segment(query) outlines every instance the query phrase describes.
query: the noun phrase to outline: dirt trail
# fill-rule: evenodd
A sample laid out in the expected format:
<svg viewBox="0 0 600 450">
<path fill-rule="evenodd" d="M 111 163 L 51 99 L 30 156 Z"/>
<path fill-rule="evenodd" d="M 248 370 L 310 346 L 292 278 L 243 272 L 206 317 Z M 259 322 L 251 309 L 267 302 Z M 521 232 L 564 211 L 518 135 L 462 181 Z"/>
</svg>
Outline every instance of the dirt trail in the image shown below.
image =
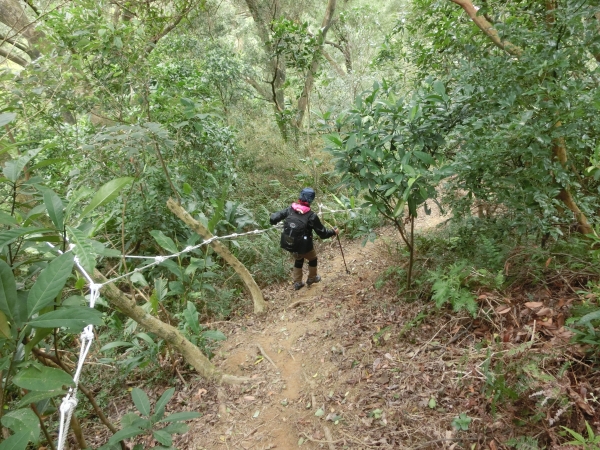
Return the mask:
<svg viewBox="0 0 600 450">
<path fill-rule="evenodd" d="M 187 448 L 210 449 L 271 449 L 364 448 L 363 436 L 349 429 L 352 414 L 357 414 L 356 403 L 361 401 L 361 390 L 370 386 L 361 382 L 367 366 L 368 383 L 389 384 L 389 375 L 383 373 L 377 378 L 371 378 L 379 368 L 389 368 L 392 357 L 389 352 L 376 359 L 372 335 L 384 329 L 383 324 L 369 323 L 360 326 L 368 328 L 369 333 L 354 330 L 353 325 L 361 322 L 364 311 L 376 306 L 382 293 L 374 289 L 374 283 L 387 266 L 386 258 L 398 244 L 397 234 L 390 228 L 383 233 L 382 238 L 363 247 L 360 242 L 342 242 L 350 275 L 346 271 L 337 240 L 318 243 L 320 283 L 294 292 L 290 283 L 264 290 L 269 303 L 269 310 L 265 317 L 247 317 L 243 322 L 229 323 L 222 329 L 229 337 L 213 360 L 225 373 L 251 377 L 256 381 L 248 385 L 223 387 L 220 396 L 220 414 L 214 418 L 209 413 L 204 425 L 186 436 Z M 443 220 L 438 215 L 429 217 L 429 228 Z M 389 336 L 383 333 L 382 338 L 388 340 Z"/>
</svg>

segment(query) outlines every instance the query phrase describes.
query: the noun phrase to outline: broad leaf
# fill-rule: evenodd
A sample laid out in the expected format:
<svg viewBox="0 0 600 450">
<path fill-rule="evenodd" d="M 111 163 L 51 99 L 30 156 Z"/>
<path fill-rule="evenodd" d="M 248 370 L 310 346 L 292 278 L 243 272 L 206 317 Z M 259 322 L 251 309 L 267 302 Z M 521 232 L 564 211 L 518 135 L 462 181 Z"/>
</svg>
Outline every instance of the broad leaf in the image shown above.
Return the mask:
<svg viewBox="0 0 600 450">
<path fill-rule="evenodd" d="M 100 349 L 101 353 L 115 348 L 124 347 L 132 347 L 134 344 L 124 341 L 116 341 L 105 345 L 101 348 Z"/>
<path fill-rule="evenodd" d="M 0 337 L 3 338 L 7 339 L 11 339 L 11 332 L 6 315 L 1 311 L 0 312 Z"/>
<path fill-rule="evenodd" d="M 134 177 L 123 177 L 111 181 L 102 186 L 94 196 L 89 204 L 82 212 L 80 217 L 82 218 L 92 211 L 96 208 L 105 204 L 111 201 L 117 197 L 122 189 L 133 181 Z"/>
<path fill-rule="evenodd" d="M 44 199 L 44 203 L 47 209 L 49 215 L 57 230 L 62 231 L 64 227 L 64 206 L 61 199 L 59 197 L 53 190 L 49 189 L 45 189 L 43 197 Z"/>
<path fill-rule="evenodd" d="M 112 436 L 111 437 L 106 445 L 100 448 L 110 448 L 110 445 L 113 445 L 123 440 L 140 435 L 146 431 L 136 427 L 128 427 L 119 431 Z"/>
<path fill-rule="evenodd" d="M 185 421 L 200 417 L 202 416 L 202 414 L 195 412 L 191 412 L 183 411 L 185 412 L 180 412 L 172 414 L 168 416 L 161 420 L 159 421 L 162 422 L 170 422 Z"/>
<path fill-rule="evenodd" d="M 30 439 L 35 443 L 39 441 L 40 427 L 39 419 L 31 409 L 27 408 L 20 408 L 8 413 L 3 416 L 1 421 L 3 425 L 11 430 L 16 434 L 23 432 L 30 432 Z"/>
<path fill-rule="evenodd" d="M 39 153 L 41 149 L 33 149 L 35 150 L 30 150 L 22 156 L 16 159 L 6 162 L 3 172 L 6 178 L 10 181 L 14 183 L 20 178 L 22 171 L 29 161 L 35 157 Z"/>
<path fill-rule="evenodd" d="M 51 398 L 59 396 L 63 396 L 67 394 L 67 391 L 63 390 L 50 390 L 46 391 L 30 391 L 21 399 L 17 405 L 18 408 L 34 403 Z"/>
<path fill-rule="evenodd" d="M 9 214 L 3 211 L 0 211 L 0 224 L 4 225 L 15 226 L 19 226 L 19 224 L 15 218 Z"/>
<path fill-rule="evenodd" d="M 12 379 L 13 384 L 24 389 L 35 391 L 54 391 L 61 390 L 64 385 L 73 386 L 74 384 L 72 377 L 62 370 L 45 366 L 37 367 L 31 366 L 18 372 Z"/>
<path fill-rule="evenodd" d="M 213 340 L 218 341 L 226 340 L 227 338 L 226 337 L 221 331 L 217 330 L 207 330 L 202 333 L 203 337 Z"/>
<path fill-rule="evenodd" d="M 89 273 L 93 272 L 96 264 L 95 257 L 95 252 L 91 243 L 91 240 L 81 230 L 68 226 L 66 227 L 71 238 L 71 241 L 75 246 L 73 250 L 83 268 Z"/>
<path fill-rule="evenodd" d="M 161 430 L 166 432 L 170 434 L 181 434 L 185 433 L 189 430 L 189 426 L 187 424 L 180 422 L 174 422 L 161 429 Z"/>
<path fill-rule="evenodd" d="M 16 228 L 0 232 L 0 249 L 6 245 L 10 244 L 19 238 L 19 237 L 31 234 L 43 232 L 52 231 L 52 230 L 46 228 L 30 227 L 26 227 L 22 228 Z"/>
<path fill-rule="evenodd" d="M 157 230 L 153 230 L 149 232 L 154 238 L 159 245 L 164 249 L 172 253 L 177 253 L 178 251 L 177 247 L 172 239 L 165 235 L 162 231 Z"/>
<path fill-rule="evenodd" d="M 28 432 L 22 432 L 11 436 L 2 442 L 0 444 L 0 450 L 25 450 L 29 441 L 31 437 L 31 433 L 27 431 Z"/>
<path fill-rule="evenodd" d="M 18 299 L 15 280 L 11 268 L 7 263 L 0 259 L 0 309 L 11 322 L 15 322 L 17 314 L 17 305 Z"/>
<path fill-rule="evenodd" d="M 62 290 L 66 282 L 72 271 L 74 260 L 74 256 L 71 252 L 67 252 L 54 259 L 40 274 L 30 291 L 27 300 L 27 304 L 28 318 L 46 306 L 52 303 L 57 296 Z"/>
<path fill-rule="evenodd" d="M 172 444 L 172 439 L 170 434 L 166 432 L 161 430 L 156 430 L 158 431 L 153 431 L 153 437 L 161 444 L 165 446 L 170 447 Z"/>
<path fill-rule="evenodd" d="M 175 391 L 175 388 L 170 388 L 164 392 L 155 405 L 155 409 L 154 420 L 159 420 L 163 418 L 164 414 L 164 410 L 166 405 L 172 397 Z"/>
<path fill-rule="evenodd" d="M 11 122 L 16 118 L 17 114 L 15 113 L 1 113 L 0 116 L 0 127 L 3 127 Z"/>
<path fill-rule="evenodd" d="M 30 321 L 29 324 L 35 328 L 67 328 L 79 330 L 90 324 L 98 326 L 103 325 L 102 313 L 92 308 L 86 307 L 64 307 L 57 310 L 46 313 Z"/>
<path fill-rule="evenodd" d="M 135 405 L 139 411 L 142 415 L 148 417 L 151 411 L 150 408 L 150 402 L 148 397 L 146 393 L 142 389 L 138 388 L 134 388 L 131 393 L 132 399 Z"/>
</svg>

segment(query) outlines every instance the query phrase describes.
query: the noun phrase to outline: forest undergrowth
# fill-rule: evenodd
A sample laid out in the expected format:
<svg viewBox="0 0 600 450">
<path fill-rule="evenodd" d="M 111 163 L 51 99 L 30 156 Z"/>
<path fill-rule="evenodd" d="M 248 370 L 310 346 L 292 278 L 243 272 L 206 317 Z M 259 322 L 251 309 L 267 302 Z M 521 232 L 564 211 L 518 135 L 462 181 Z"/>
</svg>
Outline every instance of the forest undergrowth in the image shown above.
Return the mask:
<svg viewBox="0 0 600 450">
<path fill-rule="evenodd" d="M 294 293 L 287 281 L 271 283 L 262 288 L 270 308 L 265 316 L 254 316 L 247 304 L 236 305 L 235 312 L 219 319 L 215 314 L 203 328 L 220 332 L 226 339 L 211 347 L 214 363 L 225 372 L 251 378 L 248 384 L 222 387 L 201 380 L 179 359 L 170 357 L 168 347 L 140 354 L 148 363 L 123 376 L 123 368 L 95 372 L 92 382 L 115 423 L 131 406 L 129 392 L 134 388 L 145 389 L 152 400 L 175 386 L 174 400 L 166 408 L 172 412 L 195 411 L 203 415 L 189 422 L 190 431 L 172 440 L 175 447 L 206 449 L 337 448 L 568 449 L 578 442 L 593 449 L 599 423 L 598 406 L 600 391 L 597 372 L 598 270 L 589 241 L 577 236 L 536 246 L 536 236 L 516 242 L 507 221 L 500 218 L 454 221 L 439 217 L 428 220 L 442 225 L 418 234 L 413 287 L 406 288 L 407 255 L 392 227 L 378 228 L 376 241 L 363 246 L 361 240 L 343 240 L 349 275 L 336 242 L 319 243 L 321 283 Z M 151 435 L 136 440 L 146 449 L 158 444 Z M 102 444 L 108 436 L 100 431 L 96 444 Z M 280 260 L 284 276 L 289 262 Z"/>
</svg>

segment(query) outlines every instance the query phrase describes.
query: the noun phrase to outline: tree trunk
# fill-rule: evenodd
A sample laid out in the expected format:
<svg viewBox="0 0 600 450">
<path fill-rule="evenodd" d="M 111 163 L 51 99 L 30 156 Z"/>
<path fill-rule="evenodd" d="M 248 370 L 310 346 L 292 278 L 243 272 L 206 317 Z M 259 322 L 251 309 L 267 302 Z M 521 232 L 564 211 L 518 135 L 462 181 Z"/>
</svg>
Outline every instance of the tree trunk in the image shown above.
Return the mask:
<svg viewBox="0 0 600 450">
<path fill-rule="evenodd" d="M 128 297 L 112 283 L 104 285 L 101 289 L 101 292 L 113 307 L 118 309 L 136 322 L 146 330 L 154 334 L 169 344 L 183 356 L 186 362 L 192 366 L 203 377 L 209 380 L 221 383 L 235 384 L 246 381 L 246 379 L 223 374 L 216 368 L 200 350 L 197 346 L 193 345 L 179 330 L 172 326 L 165 323 L 145 312 L 134 300 Z M 98 270 L 94 270 L 93 278 L 98 283 L 104 283 L 108 281 Z"/>
<path fill-rule="evenodd" d="M 40 56 L 40 52 L 35 46 L 44 35 L 35 29 L 35 22 L 30 21 L 25 11 L 18 0 L 0 0 L 0 22 L 10 29 L 6 36 L 7 41 L 17 41 L 21 38 L 26 40 L 28 44 L 25 51 L 32 60 Z"/>
<path fill-rule="evenodd" d="M 314 84 L 314 77 L 318 70 L 320 65 L 320 60 L 327 32 L 330 28 L 336 5 L 336 0 L 329 0 L 319 33 L 319 45 L 315 50 L 311 64 L 307 75 L 302 93 L 298 101 L 298 111 L 295 119 L 293 123 L 294 127 L 299 128 L 301 127 L 308 104 L 308 100 Z"/>
<path fill-rule="evenodd" d="M 233 267 L 236 272 L 245 284 L 252 297 L 254 305 L 254 312 L 257 314 L 263 313 L 267 306 L 260 289 L 245 266 L 222 244 L 218 240 L 214 240 L 209 244 L 215 251 L 219 255 L 229 264 Z M 212 233 L 203 225 L 197 221 L 179 204 L 170 198 L 167 202 L 168 208 L 179 218 L 197 233 L 205 239 L 209 239 L 213 237 Z"/>
</svg>

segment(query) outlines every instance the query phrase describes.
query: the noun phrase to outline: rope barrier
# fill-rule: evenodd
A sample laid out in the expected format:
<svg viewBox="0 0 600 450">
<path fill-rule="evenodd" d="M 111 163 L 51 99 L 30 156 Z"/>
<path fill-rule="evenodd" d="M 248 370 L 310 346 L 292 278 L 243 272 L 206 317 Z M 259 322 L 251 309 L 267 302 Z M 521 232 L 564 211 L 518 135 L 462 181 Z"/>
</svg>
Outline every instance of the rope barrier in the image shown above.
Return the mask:
<svg viewBox="0 0 600 450">
<path fill-rule="evenodd" d="M 133 255 L 122 255 L 123 257 L 133 259 L 150 259 L 154 261 L 126 273 L 110 279 L 102 283 L 95 283 L 93 279 L 82 266 L 77 256 L 73 259 L 78 270 L 88 282 L 89 290 L 89 307 L 93 309 L 100 295 L 100 289 L 104 286 L 155 266 L 163 262 L 194 250 L 218 240 L 228 240 L 250 235 L 258 235 L 276 229 L 280 230 L 281 226 L 273 226 L 265 229 L 256 229 L 248 232 L 231 234 L 222 236 L 214 236 L 193 246 L 188 246 L 178 252 L 168 255 L 147 256 Z M 57 450 L 64 450 L 66 439 L 69 431 L 71 419 L 78 403 L 77 396 L 79 379 L 88 353 L 91 347 L 94 338 L 93 325 L 89 325 L 84 328 L 80 336 L 81 343 L 77 367 L 73 377 L 74 385 L 63 398 L 59 409 L 60 411 L 59 429 L 57 443 Z M 348 212 L 358 208 L 335 211 L 319 203 L 319 215 L 324 207 L 327 211 L 323 213 Z M 46 244 L 55 249 L 62 255 L 63 252 L 50 243 Z M 75 245 L 70 243 L 68 251 L 72 251 Z"/>
</svg>

